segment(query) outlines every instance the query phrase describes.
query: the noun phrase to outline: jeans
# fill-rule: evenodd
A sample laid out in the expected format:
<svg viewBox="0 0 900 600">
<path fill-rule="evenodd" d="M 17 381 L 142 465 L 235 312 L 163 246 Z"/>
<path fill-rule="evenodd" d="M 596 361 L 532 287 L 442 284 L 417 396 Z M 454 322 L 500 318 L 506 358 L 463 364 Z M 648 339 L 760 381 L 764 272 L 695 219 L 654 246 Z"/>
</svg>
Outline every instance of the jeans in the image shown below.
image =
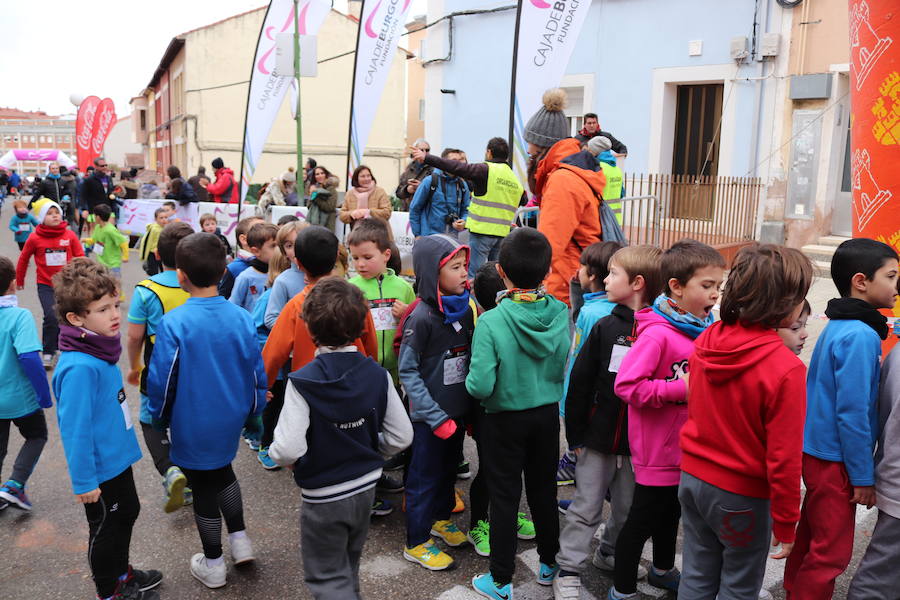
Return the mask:
<svg viewBox="0 0 900 600">
<path fill-rule="evenodd" d="M 407 547 L 412 548 L 425 542 L 431 537 L 430 533 L 433 523 L 438 520 L 448 520 L 455 503 L 454 485 L 456 480 L 459 452 L 464 440 L 465 430 L 461 425 L 450 439 L 444 440 L 435 435 L 430 426 L 425 423 L 413 422 L 414 437 L 411 448 L 412 454 L 406 481 L 406 507 Z"/>
<path fill-rule="evenodd" d="M 472 280 L 480 267 L 486 262 L 491 261 L 496 261 L 498 258 L 500 245 L 504 238 L 496 236 L 478 234 L 470 232 L 469 235 L 470 257 L 468 274 L 468 278 Z"/>
<path fill-rule="evenodd" d="M 39 299 L 43 312 L 42 340 L 43 346 L 43 352 L 46 354 L 51 354 L 56 352 L 58 348 L 59 328 L 58 320 L 56 314 L 54 289 L 50 285 L 38 283 L 37 288 Z"/>
</svg>

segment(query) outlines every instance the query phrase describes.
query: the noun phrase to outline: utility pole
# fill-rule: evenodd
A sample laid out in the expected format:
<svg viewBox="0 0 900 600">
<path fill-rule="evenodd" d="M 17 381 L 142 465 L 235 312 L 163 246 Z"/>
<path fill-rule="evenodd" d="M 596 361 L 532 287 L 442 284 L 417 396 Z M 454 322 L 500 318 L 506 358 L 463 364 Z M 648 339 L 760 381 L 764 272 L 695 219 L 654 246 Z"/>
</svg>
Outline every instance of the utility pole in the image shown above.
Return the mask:
<svg viewBox="0 0 900 600">
<path fill-rule="evenodd" d="M 296 179 L 296 189 L 298 196 L 298 202 L 301 197 L 301 182 L 305 180 L 305 174 L 303 170 L 302 153 L 302 132 L 301 109 L 300 78 L 300 60 L 299 21 L 298 8 L 299 0 L 293 0 L 294 10 L 294 22 L 295 28 L 293 42 L 294 40 L 294 73 L 297 86 L 297 99 L 295 119 L 296 123 L 297 152 L 296 155 L 297 164 Z"/>
</svg>

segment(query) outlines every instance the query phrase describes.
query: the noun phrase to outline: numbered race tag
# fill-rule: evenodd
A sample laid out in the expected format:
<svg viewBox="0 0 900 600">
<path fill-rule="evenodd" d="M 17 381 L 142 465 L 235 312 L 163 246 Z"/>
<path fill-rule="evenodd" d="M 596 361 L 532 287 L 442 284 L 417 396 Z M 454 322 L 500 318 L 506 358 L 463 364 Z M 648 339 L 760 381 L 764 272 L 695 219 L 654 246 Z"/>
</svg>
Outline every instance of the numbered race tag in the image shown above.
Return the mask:
<svg viewBox="0 0 900 600">
<path fill-rule="evenodd" d="M 131 418 L 129 407 L 124 389 L 120 389 L 118 394 L 118 398 L 125 422 L 126 430 L 130 430 L 133 428 L 133 424 Z"/>
<path fill-rule="evenodd" d="M 608 371 L 614 373 L 618 373 L 623 359 L 630 349 L 630 346 L 626 346 L 618 344 L 614 344 L 611 353 Z"/>
<path fill-rule="evenodd" d="M 398 325 L 398 320 L 393 316 L 392 311 L 393 305 L 396 299 L 392 298 L 372 300 L 368 302 L 376 331 L 395 330 Z"/>
<path fill-rule="evenodd" d="M 45 252 L 45 262 L 47 266 L 54 267 L 61 267 L 66 265 L 67 253 L 65 249 L 54 249 L 48 248 Z"/>
<path fill-rule="evenodd" d="M 18 231 L 21 232 L 27 232 L 31 231 L 31 224 L 29 223 L 25 223 L 23 224 L 19 224 L 18 227 Z"/>
<path fill-rule="evenodd" d="M 99 256 L 103 255 L 105 249 L 104 245 L 98 242 L 95 242 L 93 247 L 93 251 Z"/>
<path fill-rule="evenodd" d="M 445 386 L 455 385 L 465 382 L 468 369 L 468 360 L 469 356 L 467 347 L 461 346 L 447 351 L 444 356 L 443 367 L 443 382 Z"/>
</svg>

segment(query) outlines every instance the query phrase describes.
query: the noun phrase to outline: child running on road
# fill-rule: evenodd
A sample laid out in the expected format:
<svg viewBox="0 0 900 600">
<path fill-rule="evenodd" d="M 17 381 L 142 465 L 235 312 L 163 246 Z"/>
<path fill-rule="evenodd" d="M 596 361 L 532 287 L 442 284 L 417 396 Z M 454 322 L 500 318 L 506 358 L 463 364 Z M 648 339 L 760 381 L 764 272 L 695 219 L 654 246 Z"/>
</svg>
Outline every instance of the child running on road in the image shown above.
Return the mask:
<svg viewBox="0 0 900 600">
<path fill-rule="evenodd" d="M 28 212 L 26 201 L 19 199 L 13 201 L 14 214 L 10 220 L 9 229 L 14 232 L 14 238 L 21 252 L 25 243 L 32 233 L 39 222 L 33 215 Z"/>
</svg>

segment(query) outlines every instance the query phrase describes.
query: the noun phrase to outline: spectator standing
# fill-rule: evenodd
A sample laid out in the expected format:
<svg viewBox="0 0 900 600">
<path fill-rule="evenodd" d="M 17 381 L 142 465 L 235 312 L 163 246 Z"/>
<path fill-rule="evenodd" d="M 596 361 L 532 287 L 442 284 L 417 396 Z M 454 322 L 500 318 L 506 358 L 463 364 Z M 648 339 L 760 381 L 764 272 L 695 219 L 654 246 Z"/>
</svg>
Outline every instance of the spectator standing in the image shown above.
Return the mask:
<svg viewBox="0 0 900 600">
<path fill-rule="evenodd" d="M 611 143 L 611 148 L 614 153 L 621 156 L 627 156 L 627 147 L 610 133 L 600 129 L 598 118 L 595 113 L 586 113 L 584 116 L 584 126 L 579 132 L 577 136 L 578 141 L 583 144 L 587 142 L 592 138 L 598 136 L 602 136 L 608 138 Z"/>
<path fill-rule="evenodd" d="M 206 170 L 204 166 L 200 166 L 198 169 L 197 174 L 189 178 L 187 182 L 192 188 L 197 198 L 197 202 L 205 202 L 209 201 L 209 195 L 207 188 L 210 182 L 210 178 L 206 175 Z"/>
<path fill-rule="evenodd" d="M 309 188 L 309 197 L 307 204 L 309 210 L 306 221 L 313 225 L 319 225 L 333 231 L 336 224 L 338 195 L 337 187 L 339 183 L 339 179 L 330 172 L 323 166 L 314 167 L 314 182 Z"/>
<path fill-rule="evenodd" d="M 172 165 L 167 168 L 167 174 L 170 179 L 169 184 L 169 190 L 165 197 L 167 199 L 176 200 L 181 205 L 185 205 L 193 202 L 197 202 L 197 198 L 192 187 L 182 178 L 179 167 Z"/>
<path fill-rule="evenodd" d="M 215 170 L 215 181 L 207 186 L 207 191 L 211 195 L 214 202 L 221 203 L 238 203 L 238 186 L 235 181 L 232 169 L 225 167 L 222 159 L 218 157 L 212 161 L 212 165 Z"/>
<path fill-rule="evenodd" d="M 352 230 L 358 220 L 372 216 L 389 220 L 392 210 L 391 202 L 384 189 L 377 185 L 377 181 L 369 167 L 365 165 L 360 165 L 354 171 L 351 178 L 351 189 L 346 192 L 345 199 L 340 211 L 339 218 L 344 223 L 350 225 Z"/>
<path fill-rule="evenodd" d="M 402 202 L 402 206 L 404 210 L 408 210 L 419 185 L 424 178 L 430 175 L 434 167 L 415 158 L 415 152 L 410 155 L 411 160 L 402 174 L 397 188 L 395 194 Z M 430 144 L 425 140 L 420 138 L 413 143 L 413 148 L 425 153 L 426 154 L 430 152 Z"/>
<path fill-rule="evenodd" d="M 456 237 L 465 227 L 465 221 L 471 199 L 470 190 L 465 180 L 451 173 L 445 173 L 438 169 L 434 169 L 431 174 L 423 179 L 414 196 L 409 208 L 411 229 L 415 237 L 444 233 Z M 463 163 L 463 153 L 455 149 L 447 148 L 441 154 L 442 158 Z"/>
</svg>

